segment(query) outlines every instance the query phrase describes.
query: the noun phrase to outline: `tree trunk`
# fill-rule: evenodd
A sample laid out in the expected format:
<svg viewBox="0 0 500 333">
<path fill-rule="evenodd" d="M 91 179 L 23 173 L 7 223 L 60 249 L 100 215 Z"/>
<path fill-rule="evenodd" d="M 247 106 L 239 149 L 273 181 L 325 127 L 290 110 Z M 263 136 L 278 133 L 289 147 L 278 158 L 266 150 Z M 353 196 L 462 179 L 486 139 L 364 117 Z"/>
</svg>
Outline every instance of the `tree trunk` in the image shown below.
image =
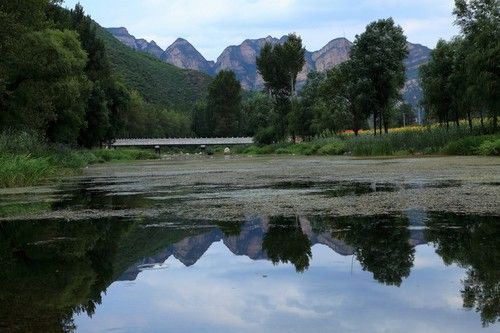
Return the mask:
<svg viewBox="0 0 500 333">
<path fill-rule="evenodd" d="M 473 131 L 472 118 L 470 109 L 469 111 L 468 109 L 467 113 L 469 128 L 471 132 Z"/>
<path fill-rule="evenodd" d="M 376 112 L 374 112 L 373 123 L 374 136 L 378 135 L 377 134 L 377 121 Z"/>
<path fill-rule="evenodd" d="M 381 112 L 379 119 L 379 132 L 381 136 L 382 134 L 382 124 L 383 120 L 382 118 L 382 114 Z"/>
<path fill-rule="evenodd" d="M 484 133 L 484 121 L 483 114 L 483 110 L 481 110 L 480 113 L 480 118 L 481 128 L 481 132 Z"/>
</svg>

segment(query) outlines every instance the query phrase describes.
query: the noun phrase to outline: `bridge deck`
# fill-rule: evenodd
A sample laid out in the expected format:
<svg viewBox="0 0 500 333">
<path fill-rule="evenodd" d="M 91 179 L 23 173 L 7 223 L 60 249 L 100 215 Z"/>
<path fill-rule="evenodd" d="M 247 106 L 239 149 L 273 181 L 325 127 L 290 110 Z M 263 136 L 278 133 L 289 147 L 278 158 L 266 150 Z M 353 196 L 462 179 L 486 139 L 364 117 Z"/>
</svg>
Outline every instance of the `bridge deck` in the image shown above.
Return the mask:
<svg viewBox="0 0 500 333">
<path fill-rule="evenodd" d="M 142 147 L 153 146 L 199 146 L 203 145 L 207 146 L 214 145 L 246 145 L 253 144 L 253 138 L 249 137 L 239 137 L 235 138 L 170 138 L 148 139 L 118 139 L 110 146 L 115 147 L 129 147 L 138 146 Z"/>
</svg>

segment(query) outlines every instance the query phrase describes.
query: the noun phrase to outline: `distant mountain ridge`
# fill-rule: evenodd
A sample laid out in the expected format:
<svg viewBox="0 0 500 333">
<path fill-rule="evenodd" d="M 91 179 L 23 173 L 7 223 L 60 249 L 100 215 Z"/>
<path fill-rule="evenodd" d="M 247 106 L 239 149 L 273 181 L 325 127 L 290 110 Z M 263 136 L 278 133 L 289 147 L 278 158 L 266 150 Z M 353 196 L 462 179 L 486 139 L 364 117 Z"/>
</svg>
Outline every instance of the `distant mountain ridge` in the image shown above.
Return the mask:
<svg viewBox="0 0 500 333">
<path fill-rule="evenodd" d="M 181 68 L 197 70 L 213 76 L 221 70 L 233 70 L 245 90 L 261 90 L 264 84 L 262 78 L 258 73 L 255 59 L 264 45 L 268 42 L 274 44 L 286 42 L 286 35 L 279 39 L 269 36 L 258 39 L 246 39 L 239 45 L 227 46 L 215 62 L 206 60 L 187 40 L 179 38 L 163 52 L 154 41 L 148 42 L 143 39 L 137 39 L 128 33 L 126 28 L 108 28 L 108 31 L 123 43 L 136 50 L 150 54 L 166 62 Z M 349 52 L 354 44 L 345 38 L 337 38 L 332 40 L 319 50 L 312 52 L 306 51 L 305 58 L 306 62 L 304 68 L 298 76 L 297 83 L 300 88 L 305 83 L 308 74 L 313 71 L 324 72 L 349 59 Z M 418 78 L 418 70 L 421 65 L 428 62 L 431 50 L 423 45 L 408 43 L 409 54 L 405 62 L 407 79 L 403 92 L 406 101 L 414 106 L 418 105 L 421 98 L 422 92 Z"/>
<path fill-rule="evenodd" d="M 126 28 L 106 29 L 102 28 L 96 22 L 95 26 L 97 33 L 105 45 L 108 57 L 115 72 L 123 81 L 127 87 L 138 91 L 145 100 L 150 103 L 167 107 L 179 111 L 189 111 L 199 99 L 203 98 L 211 79 L 209 75 L 199 71 L 179 68 L 158 59 L 164 51 L 154 42 L 148 42 L 143 39 L 137 39 L 129 34 Z M 136 53 L 133 49 L 140 51 Z"/>
</svg>

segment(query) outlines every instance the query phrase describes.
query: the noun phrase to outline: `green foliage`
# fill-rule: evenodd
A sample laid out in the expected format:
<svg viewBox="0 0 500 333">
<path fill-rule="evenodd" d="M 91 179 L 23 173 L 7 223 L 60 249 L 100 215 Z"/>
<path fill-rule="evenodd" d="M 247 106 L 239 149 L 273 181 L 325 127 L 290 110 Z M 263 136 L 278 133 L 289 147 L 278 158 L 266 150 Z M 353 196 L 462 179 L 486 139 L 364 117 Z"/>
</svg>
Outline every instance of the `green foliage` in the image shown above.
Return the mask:
<svg viewBox="0 0 500 333">
<path fill-rule="evenodd" d="M 444 148 L 444 152 L 451 155 L 495 155 L 495 149 L 498 149 L 498 140 L 498 136 L 493 136 L 489 135 L 487 136 L 477 136 L 467 137 L 451 142 Z"/>
<path fill-rule="evenodd" d="M 322 121 L 325 118 L 323 110 L 321 116 L 317 118 L 317 133 L 327 130 L 336 132 L 343 129 L 350 128 L 357 134 L 359 130 L 366 127 L 367 119 L 373 107 L 373 100 L 375 95 L 373 86 L 370 81 L 366 79 L 365 74 L 360 70 L 361 66 L 356 65 L 355 60 L 349 60 L 328 71 L 326 79 L 322 83 L 320 87 L 322 97 L 329 106 L 329 110 L 327 110 L 330 115 L 329 121 Z M 321 124 L 329 124 L 327 127 Z"/>
<path fill-rule="evenodd" d="M 403 87 L 405 79 L 405 71 L 404 60 L 408 54 L 406 38 L 401 27 L 396 26 L 392 18 L 375 21 L 369 24 L 364 33 L 356 37 L 351 53 L 351 58 L 355 69 L 363 80 L 367 80 L 366 84 L 369 88 L 370 95 L 368 99 L 371 101 L 374 121 L 374 128 L 376 128 L 378 119 L 380 130 L 383 125 L 387 134 L 390 121 L 390 115 L 389 111 L 393 103 L 400 98 L 399 92 Z"/>
<path fill-rule="evenodd" d="M 476 152 L 480 154 L 481 155 L 500 156 L 500 138 L 493 140 L 485 140 L 479 147 Z"/>
<path fill-rule="evenodd" d="M 254 137 L 254 139 L 257 144 L 261 144 L 263 145 L 268 144 L 268 145 L 274 142 L 276 138 L 276 133 L 274 127 L 270 126 L 268 127 L 264 127 L 259 129 L 256 133 Z"/>
<path fill-rule="evenodd" d="M 273 111 L 273 101 L 269 94 L 258 92 L 246 92 L 243 98 L 240 124 L 241 134 L 245 136 L 255 136 L 259 130 L 269 126 Z"/>
<path fill-rule="evenodd" d="M 339 140 L 340 141 L 329 143 L 321 147 L 317 152 L 320 155 L 341 155 L 345 153 L 346 151 L 346 147 L 345 143 Z"/>
<path fill-rule="evenodd" d="M 89 82 L 82 73 L 87 60 L 86 54 L 81 47 L 76 33 L 68 30 L 45 29 L 46 30 L 27 33 L 17 45 L 19 49 L 19 54 L 10 74 L 8 87 L 9 97 L 6 101 L 6 109 L 2 114 L 2 126 L 14 128 L 32 128 L 46 135 L 52 142 L 76 143 L 79 130 L 84 125 L 85 102 L 88 96 Z"/>
<path fill-rule="evenodd" d="M 317 152 L 318 148 L 316 145 L 307 143 L 299 143 L 297 144 L 289 144 L 275 149 L 274 153 L 277 154 L 298 155 L 313 155 Z"/>
<path fill-rule="evenodd" d="M 185 112 L 191 110 L 198 100 L 202 99 L 206 93 L 208 85 L 212 80 L 207 74 L 192 70 L 181 69 L 166 63 L 152 56 L 134 50 L 124 45 L 109 33 L 96 24 L 97 30 L 96 29 L 97 36 L 103 40 L 109 60 L 113 69 L 129 88 L 136 90 L 149 103 L 162 106 L 171 109 Z"/>
<path fill-rule="evenodd" d="M 47 143 L 41 136 L 28 134 L 24 132 L 18 133 L 9 133 L 5 132 L 0 134 L 0 187 L 8 187 L 27 186 L 39 184 L 56 175 L 62 175 L 68 173 L 75 173 L 83 167 L 90 164 L 109 161 L 124 161 L 151 159 L 157 159 L 158 157 L 153 151 L 141 150 L 107 150 L 103 149 L 87 150 L 76 150 L 64 145 Z"/>
<path fill-rule="evenodd" d="M 421 68 L 421 77 L 424 96 L 424 104 L 430 113 L 442 123 L 452 120 L 458 125 L 461 117 L 467 116 L 470 128 L 472 128 L 472 116 L 479 115 L 482 120 L 484 115 L 489 115 L 494 132 L 498 126 L 498 111 L 500 107 L 500 99 L 498 93 L 500 89 L 500 80 L 498 74 L 498 64 L 500 60 L 500 3 L 495 0 L 457 0 L 454 12 L 456 16 L 456 23 L 460 26 L 462 34 L 449 42 L 440 40 L 432 53 L 430 62 Z"/>
<path fill-rule="evenodd" d="M 130 104 L 128 109 L 121 116 L 124 125 L 116 131 L 120 137 L 139 138 L 145 138 L 182 137 L 191 136 L 191 119 L 188 114 L 174 111 L 160 106 L 150 104 L 144 101 L 141 95 L 136 91 L 132 91 L 130 95 Z"/>
<path fill-rule="evenodd" d="M 475 127 L 472 133 L 465 127 L 447 129 L 443 126 L 415 131 L 392 132 L 383 136 L 373 136 L 367 135 L 339 137 L 335 135 L 295 144 L 291 143 L 275 143 L 258 147 L 252 146 L 245 149 L 242 153 L 249 154 L 268 154 L 313 155 L 339 155 L 347 153 L 351 155 L 362 156 L 393 156 L 417 154 L 436 154 L 441 153 L 453 155 L 495 155 L 498 150 L 498 135 L 479 135 L 482 129 Z"/>
<path fill-rule="evenodd" d="M 54 170 L 48 158 L 32 158 L 26 155 L 4 155 L 0 157 L 0 187 L 12 187 L 21 185 L 24 186 L 35 185 L 48 176 L 52 174 Z"/>
<path fill-rule="evenodd" d="M 308 78 L 299 95 L 299 99 L 292 99 L 292 108 L 288 121 L 290 129 L 289 130 L 292 134 L 304 137 L 308 137 L 314 134 L 313 129 L 313 124 L 319 106 L 322 102 L 320 94 L 320 87 L 325 79 L 325 74 L 317 72 L 308 73 Z"/>
<path fill-rule="evenodd" d="M 454 62 L 454 54 L 457 46 L 440 39 L 436 47 L 431 53 L 431 58 L 429 62 L 421 67 L 421 78 L 424 95 L 424 103 L 432 116 L 436 117 L 440 123 L 446 123 L 451 120 L 450 107 L 453 101 L 452 96 L 452 89 L 451 78 L 453 74 Z"/>
<path fill-rule="evenodd" d="M 208 87 L 208 92 L 205 121 L 209 130 L 207 135 L 217 137 L 232 137 L 237 135 L 239 131 L 239 125 L 241 102 L 241 84 L 236 78 L 234 72 L 222 70 L 217 75 Z"/>
<path fill-rule="evenodd" d="M 257 69 L 264 79 L 266 89 L 273 95 L 275 104 L 274 125 L 277 137 L 281 139 L 285 137 L 287 130 L 287 122 L 288 114 L 291 112 L 292 106 L 290 102 L 290 98 L 295 92 L 296 79 L 298 74 L 302 69 L 305 63 L 305 48 L 302 47 L 302 41 L 300 37 L 294 34 L 289 34 L 284 44 L 280 44 L 272 45 L 270 42 L 265 44 L 256 60 Z"/>
</svg>

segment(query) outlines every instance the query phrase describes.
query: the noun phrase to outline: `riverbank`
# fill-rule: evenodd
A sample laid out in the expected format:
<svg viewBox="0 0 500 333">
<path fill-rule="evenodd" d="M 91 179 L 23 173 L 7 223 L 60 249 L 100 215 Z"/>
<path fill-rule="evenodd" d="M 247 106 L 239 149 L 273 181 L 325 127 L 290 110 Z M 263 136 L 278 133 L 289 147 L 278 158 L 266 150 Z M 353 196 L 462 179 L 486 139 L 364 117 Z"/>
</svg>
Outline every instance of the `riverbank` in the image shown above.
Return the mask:
<svg viewBox="0 0 500 333">
<path fill-rule="evenodd" d="M 48 181 L 51 177 L 72 175 L 81 172 L 82 168 L 94 164 L 116 161 L 127 161 L 153 159 L 159 158 L 154 152 L 150 151 L 134 149 L 127 150 L 91 149 L 78 149 L 65 146 L 48 144 L 44 140 L 28 134 L 22 133 L 21 134 L 11 135 L 4 134 L 0 135 L 0 188 L 18 187 L 38 185 Z"/>
<path fill-rule="evenodd" d="M 374 136 L 367 133 L 359 136 L 347 135 L 319 138 L 294 144 L 290 142 L 265 145 L 255 145 L 248 147 L 240 148 L 237 152 L 250 155 L 280 154 L 289 155 L 340 155 L 363 156 L 401 156 L 424 155 L 463 155 L 500 156 L 500 134 L 481 135 L 481 131 L 477 129 L 471 132 L 466 128 L 453 129 L 437 128 L 426 128 L 422 127 L 411 131 L 395 131 L 384 135 Z"/>
</svg>

